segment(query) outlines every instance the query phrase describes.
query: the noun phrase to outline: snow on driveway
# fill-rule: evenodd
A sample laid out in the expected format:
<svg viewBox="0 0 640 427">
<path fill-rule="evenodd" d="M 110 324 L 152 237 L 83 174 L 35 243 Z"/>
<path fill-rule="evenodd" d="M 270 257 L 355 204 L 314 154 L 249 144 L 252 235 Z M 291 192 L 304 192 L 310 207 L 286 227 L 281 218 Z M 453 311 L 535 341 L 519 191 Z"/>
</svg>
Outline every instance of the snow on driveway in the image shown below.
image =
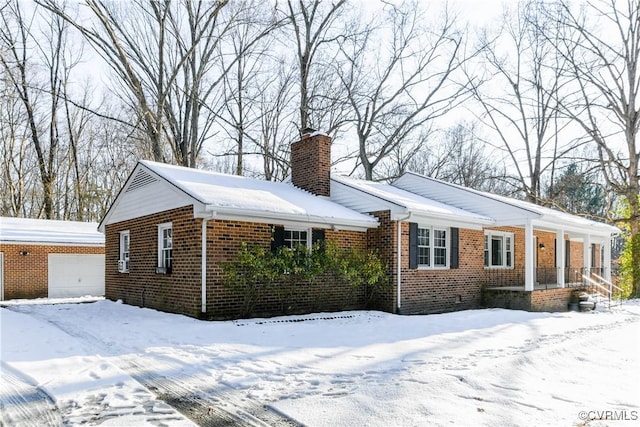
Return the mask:
<svg viewBox="0 0 640 427">
<path fill-rule="evenodd" d="M 30 386 L 49 394 L 66 424 L 145 425 L 192 425 L 192 421 L 161 400 L 162 391 L 150 386 L 165 378 L 168 387 L 206 400 L 214 412 L 221 408 L 228 412 L 246 405 L 248 416 L 241 424 L 280 424 L 287 418 L 308 426 L 513 425 L 636 425 L 640 417 L 640 339 L 640 300 L 633 301 L 609 312 L 577 313 L 538 313 L 493 309 L 424 316 L 400 316 L 372 311 L 348 312 L 222 322 L 208 322 L 102 300 L 90 304 L 18 305 L 0 309 L 2 373 L 20 377 Z M 274 421 L 251 412 L 265 404 Z M 6 388 L 0 387 L 0 404 L 9 405 Z M 201 418 L 193 418 L 200 424 L 208 424 Z"/>
</svg>

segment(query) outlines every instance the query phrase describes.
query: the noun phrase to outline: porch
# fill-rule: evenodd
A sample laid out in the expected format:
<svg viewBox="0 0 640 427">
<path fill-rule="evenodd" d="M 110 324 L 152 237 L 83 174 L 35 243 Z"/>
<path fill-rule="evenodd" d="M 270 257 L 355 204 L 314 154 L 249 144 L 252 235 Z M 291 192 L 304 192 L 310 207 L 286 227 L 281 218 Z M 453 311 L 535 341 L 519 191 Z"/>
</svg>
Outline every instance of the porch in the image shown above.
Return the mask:
<svg viewBox="0 0 640 427">
<path fill-rule="evenodd" d="M 556 268 L 535 268 L 533 276 L 534 285 L 533 290 L 582 287 L 586 285 L 586 280 L 584 276 L 595 279 L 599 277 L 608 277 L 608 269 L 604 267 L 597 268 L 583 267 L 579 268 L 573 267 L 562 268 L 558 267 Z M 483 284 L 485 289 L 498 289 L 525 290 L 525 268 L 515 268 L 513 269 L 486 269 L 484 272 Z"/>
<path fill-rule="evenodd" d="M 532 290 L 525 290 L 525 269 L 495 270 L 485 270 L 485 284 L 482 289 L 482 306 L 489 308 L 501 308 L 539 312 L 555 312 L 568 311 L 571 294 L 577 289 L 582 289 L 588 292 L 592 290 L 595 277 L 606 277 L 606 268 L 537 268 L 534 272 L 535 283 Z"/>
</svg>

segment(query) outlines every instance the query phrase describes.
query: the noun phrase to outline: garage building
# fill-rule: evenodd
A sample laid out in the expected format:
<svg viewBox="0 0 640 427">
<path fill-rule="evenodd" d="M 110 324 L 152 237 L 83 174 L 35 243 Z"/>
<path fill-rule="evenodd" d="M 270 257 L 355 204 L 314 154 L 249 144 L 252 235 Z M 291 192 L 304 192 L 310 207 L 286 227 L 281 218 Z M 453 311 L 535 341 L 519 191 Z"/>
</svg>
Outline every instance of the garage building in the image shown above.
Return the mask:
<svg viewBox="0 0 640 427">
<path fill-rule="evenodd" d="M 89 295 L 100 296 L 104 295 L 104 234 L 98 231 L 96 223 L 0 217 L 0 300 L 42 298 L 56 298 L 73 297 Z"/>
</svg>

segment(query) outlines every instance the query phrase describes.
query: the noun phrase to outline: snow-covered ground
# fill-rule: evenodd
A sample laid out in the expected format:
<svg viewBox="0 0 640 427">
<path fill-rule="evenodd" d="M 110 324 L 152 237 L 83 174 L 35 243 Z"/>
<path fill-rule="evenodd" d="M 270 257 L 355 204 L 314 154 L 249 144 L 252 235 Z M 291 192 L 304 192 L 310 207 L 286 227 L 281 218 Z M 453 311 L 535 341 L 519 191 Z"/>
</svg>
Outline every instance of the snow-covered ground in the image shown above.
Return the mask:
<svg viewBox="0 0 640 427">
<path fill-rule="evenodd" d="M 0 399 L 3 423 L 49 424 L 156 425 L 181 426 L 193 423 L 161 399 L 183 394 L 186 401 L 208 408 L 212 417 L 226 413 L 239 424 L 269 424 L 267 411 L 277 425 L 288 419 L 308 426 L 520 425 L 615 425 L 628 426 L 640 424 L 640 300 L 625 303 L 622 307 L 588 313 L 534 313 L 493 309 L 424 316 L 399 316 L 378 312 L 348 312 L 222 322 L 208 322 L 102 300 L 90 303 L 16 304 L 0 309 L 1 335 L 1 364 Z M 31 418 L 21 412 L 30 400 Z M 205 425 L 206 412 L 193 417 Z"/>
</svg>

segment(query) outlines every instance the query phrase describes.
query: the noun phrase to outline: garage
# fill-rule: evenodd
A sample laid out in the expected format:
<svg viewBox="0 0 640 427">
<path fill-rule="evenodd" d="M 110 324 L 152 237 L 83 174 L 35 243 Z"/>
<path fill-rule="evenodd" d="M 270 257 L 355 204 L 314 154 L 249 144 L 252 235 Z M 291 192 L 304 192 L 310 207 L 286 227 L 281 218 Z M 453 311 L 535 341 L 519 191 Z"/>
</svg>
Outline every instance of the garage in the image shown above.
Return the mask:
<svg viewBox="0 0 640 427">
<path fill-rule="evenodd" d="M 104 252 L 104 235 L 98 231 L 96 223 L 22 218 L 0 217 L 0 300 L 47 298 L 65 298 L 89 295 L 94 296 L 103 296 L 105 291 L 104 272 L 105 259 Z"/>
<path fill-rule="evenodd" d="M 100 254 L 91 255 L 87 254 L 49 254 L 48 259 L 48 270 L 49 274 L 48 293 L 49 298 L 57 298 L 76 297 L 88 295 L 96 296 L 100 296 L 104 295 L 105 288 L 104 279 L 104 255 Z"/>
</svg>

